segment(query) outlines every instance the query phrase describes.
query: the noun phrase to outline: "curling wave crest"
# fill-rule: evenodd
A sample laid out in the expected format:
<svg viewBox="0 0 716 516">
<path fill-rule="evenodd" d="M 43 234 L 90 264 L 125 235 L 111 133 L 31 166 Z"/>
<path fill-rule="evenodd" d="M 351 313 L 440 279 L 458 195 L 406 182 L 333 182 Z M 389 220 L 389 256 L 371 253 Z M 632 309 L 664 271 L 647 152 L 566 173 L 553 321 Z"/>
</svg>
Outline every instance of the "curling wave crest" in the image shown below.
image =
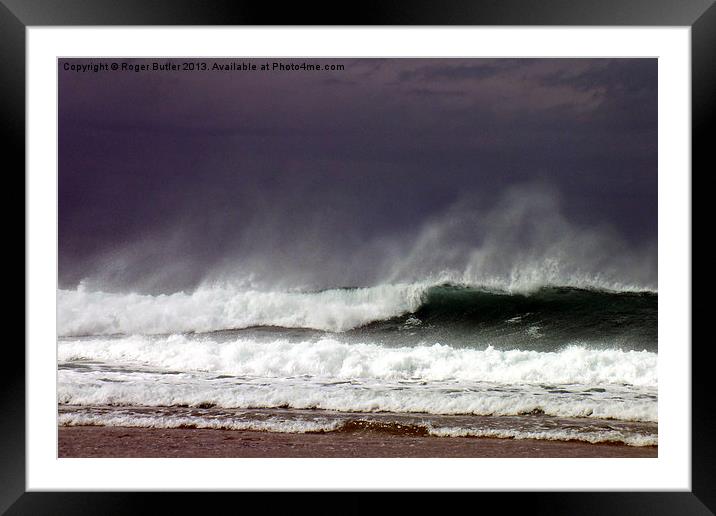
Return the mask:
<svg viewBox="0 0 716 516">
<path fill-rule="evenodd" d="M 608 312 L 616 302 L 631 317 L 630 302 L 638 308 L 646 302 L 651 304 L 656 314 L 656 294 L 627 286 L 618 291 L 607 289 L 603 286 L 555 287 L 530 285 L 526 290 L 514 289 L 514 285 L 473 286 L 428 282 L 430 283 L 390 284 L 361 288 L 342 288 L 311 292 L 239 290 L 227 287 L 200 288 L 192 293 L 178 293 L 158 295 L 91 292 L 82 288 L 58 291 L 58 332 L 60 336 L 80 336 L 84 335 L 197 333 L 264 326 L 269 327 L 302 328 L 342 333 L 374 322 L 387 320 L 422 309 L 429 312 L 444 311 L 446 305 L 455 310 L 452 318 L 464 317 L 466 308 L 472 315 L 487 314 L 504 319 L 514 317 L 522 307 L 539 315 L 542 309 L 549 310 L 543 315 L 551 321 L 569 319 L 573 315 L 583 320 L 586 312 L 602 320 L 608 319 Z"/>
</svg>

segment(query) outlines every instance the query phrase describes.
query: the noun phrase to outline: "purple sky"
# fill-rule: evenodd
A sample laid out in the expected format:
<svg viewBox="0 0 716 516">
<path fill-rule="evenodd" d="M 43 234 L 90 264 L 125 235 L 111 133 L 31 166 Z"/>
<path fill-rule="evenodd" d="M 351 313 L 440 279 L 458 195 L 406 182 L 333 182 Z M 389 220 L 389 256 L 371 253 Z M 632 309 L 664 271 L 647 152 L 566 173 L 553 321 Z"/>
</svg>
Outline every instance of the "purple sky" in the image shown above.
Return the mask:
<svg viewBox="0 0 716 516">
<path fill-rule="evenodd" d="M 572 227 L 612 232 L 627 248 L 653 245 L 657 232 L 657 60 L 651 59 L 332 59 L 281 61 L 344 64 L 344 71 L 75 72 L 64 69 L 64 63 L 81 64 L 90 60 L 59 60 L 59 229 L 60 287 L 73 287 L 84 278 L 96 278 L 108 288 L 168 291 L 193 288 L 212 271 L 255 260 L 258 254 L 282 266 L 273 272 L 326 266 L 386 242 L 409 240 L 431 221 L 468 197 L 485 210 L 493 209 L 514 185 L 548 189 L 558 201 L 558 209 Z M 344 280 L 352 285 L 377 279 L 358 271 Z"/>
</svg>

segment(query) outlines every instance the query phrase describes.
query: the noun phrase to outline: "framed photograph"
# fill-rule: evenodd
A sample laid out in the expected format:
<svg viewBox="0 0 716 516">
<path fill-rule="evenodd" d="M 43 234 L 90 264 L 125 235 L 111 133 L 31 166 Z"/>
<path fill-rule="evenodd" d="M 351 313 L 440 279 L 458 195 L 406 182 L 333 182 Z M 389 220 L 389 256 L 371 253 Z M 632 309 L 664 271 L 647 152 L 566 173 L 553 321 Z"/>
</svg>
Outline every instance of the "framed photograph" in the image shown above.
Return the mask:
<svg viewBox="0 0 716 516">
<path fill-rule="evenodd" d="M 4 381 L 5 437 L 0 509 L 15 514 L 133 511 L 154 495 L 136 491 L 468 491 L 494 497 L 505 491 L 540 513 L 711 513 L 715 504 L 706 355 L 692 335 L 692 167 L 706 168 L 706 128 L 711 124 L 716 11 L 709 2 L 667 2 L 658 9 L 638 3 L 522 2 L 364 9 L 349 23 L 324 12 L 272 11 L 218 2 L 211 9 L 186 1 L 139 7 L 132 4 L 4 1 L 1 19 L 7 93 L 2 96 L 12 150 L 26 169 L 26 345 L 12 350 L 26 370 Z M 169 502 L 189 511 L 204 500 L 181 496 Z"/>
</svg>

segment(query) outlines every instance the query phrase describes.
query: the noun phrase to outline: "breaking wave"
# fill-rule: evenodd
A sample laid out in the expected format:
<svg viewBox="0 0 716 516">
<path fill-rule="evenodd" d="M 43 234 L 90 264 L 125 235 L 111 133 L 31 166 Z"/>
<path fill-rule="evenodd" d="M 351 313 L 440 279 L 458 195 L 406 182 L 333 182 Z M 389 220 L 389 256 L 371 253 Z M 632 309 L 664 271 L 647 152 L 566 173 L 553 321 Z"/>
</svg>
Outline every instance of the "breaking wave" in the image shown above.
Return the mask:
<svg viewBox="0 0 716 516">
<path fill-rule="evenodd" d="M 133 336 L 118 339 L 64 340 L 59 342 L 58 357 L 61 363 L 84 360 L 147 366 L 164 370 L 209 372 L 221 374 L 278 378 L 298 376 L 325 377 L 340 379 L 358 379 L 443 381 L 447 380 L 513 383 L 603 384 L 608 383 L 653 387 L 657 385 L 657 352 L 610 349 L 597 350 L 575 345 L 553 352 L 541 352 L 529 350 L 499 350 L 490 346 L 485 349 L 458 348 L 440 344 L 390 348 L 371 343 L 349 343 L 331 338 L 294 342 L 283 338 L 262 343 L 251 339 L 237 339 L 221 343 L 208 337 L 198 339 L 180 335 L 166 337 Z"/>
<path fill-rule="evenodd" d="M 83 335 L 196 333 L 256 327 L 302 328 L 333 332 L 344 332 L 378 323 L 381 330 L 394 329 L 405 324 L 425 323 L 441 326 L 481 328 L 538 321 L 541 327 L 581 329 L 607 337 L 619 334 L 643 334 L 655 341 L 657 296 L 654 292 L 629 289 L 620 291 L 566 287 L 543 287 L 530 291 L 499 290 L 457 285 L 413 283 L 384 285 L 366 288 L 345 288 L 311 292 L 267 292 L 226 288 L 202 288 L 190 294 L 181 292 L 168 295 L 150 295 L 89 292 L 84 289 L 58 291 L 58 332 L 60 336 L 79 336 Z M 415 316 L 409 319 L 395 319 L 407 315 Z"/>
</svg>

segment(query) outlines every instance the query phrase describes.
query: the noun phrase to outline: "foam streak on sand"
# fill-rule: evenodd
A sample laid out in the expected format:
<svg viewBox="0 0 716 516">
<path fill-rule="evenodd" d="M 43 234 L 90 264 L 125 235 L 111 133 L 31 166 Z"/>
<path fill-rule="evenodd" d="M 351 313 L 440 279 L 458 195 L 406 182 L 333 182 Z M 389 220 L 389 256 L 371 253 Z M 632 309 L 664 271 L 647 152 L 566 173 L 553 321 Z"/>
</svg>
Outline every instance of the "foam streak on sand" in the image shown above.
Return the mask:
<svg viewBox="0 0 716 516">
<path fill-rule="evenodd" d="M 637 424 L 597 422 L 587 428 L 573 425 L 574 421 L 535 416 L 469 418 L 465 417 L 424 415 L 412 418 L 400 413 L 382 413 L 373 415 L 276 409 L 239 411 L 223 411 L 216 409 L 197 409 L 181 408 L 150 410 L 145 409 L 98 406 L 62 408 L 59 419 L 60 426 L 110 426 L 130 428 L 152 428 L 157 429 L 188 428 L 245 431 L 263 431 L 294 434 L 364 432 L 393 435 L 447 437 L 471 437 L 511 439 L 532 439 L 556 441 L 579 441 L 591 443 L 614 443 L 632 446 L 657 446 L 657 438 L 654 425 L 642 423 Z"/>
</svg>

